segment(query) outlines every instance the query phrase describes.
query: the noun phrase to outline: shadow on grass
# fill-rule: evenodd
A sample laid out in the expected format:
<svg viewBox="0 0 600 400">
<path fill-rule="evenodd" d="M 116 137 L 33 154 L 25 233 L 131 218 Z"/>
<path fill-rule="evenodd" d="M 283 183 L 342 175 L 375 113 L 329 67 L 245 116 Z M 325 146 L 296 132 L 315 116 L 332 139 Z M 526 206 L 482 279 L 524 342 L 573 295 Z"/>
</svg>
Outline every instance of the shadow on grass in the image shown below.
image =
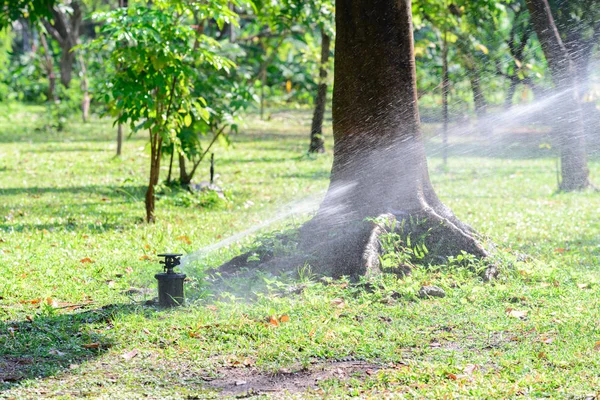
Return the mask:
<svg viewBox="0 0 600 400">
<path fill-rule="evenodd" d="M 32 317 L 27 316 L 25 320 L 0 322 L 0 393 L 19 385 L 25 381 L 53 376 L 101 355 L 112 346 L 110 332 L 113 320 L 127 314 L 140 313 L 149 318 L 157 312 L 154 307 L 137 304 L 114 304 L 82 312 L 60 314 L 60 310 L 42 303 L 38 316 Z M 82 308 L 86 305 L 66 305 L 63 311 L 78 307 Z"/>
<path fill-rule="evenodd" d="M 119 197 L 123 196 L 129 198 L 133 197 L 137 200 L 143 199 L 147 187 L 143 185 L 115 186 L 87 185 L 89 186 L 72 186 L 50 187 L 28 187 L 6 188 L 0 188 L 0 195 L 12 196 L 19 195 L 40 195 L 48 193 L 58 194 L 63 193 L 67 193 L 78 194 L 82 193 L 89 194 L 96 194 L 100 196 L 107 196 Z"/>
</svg>

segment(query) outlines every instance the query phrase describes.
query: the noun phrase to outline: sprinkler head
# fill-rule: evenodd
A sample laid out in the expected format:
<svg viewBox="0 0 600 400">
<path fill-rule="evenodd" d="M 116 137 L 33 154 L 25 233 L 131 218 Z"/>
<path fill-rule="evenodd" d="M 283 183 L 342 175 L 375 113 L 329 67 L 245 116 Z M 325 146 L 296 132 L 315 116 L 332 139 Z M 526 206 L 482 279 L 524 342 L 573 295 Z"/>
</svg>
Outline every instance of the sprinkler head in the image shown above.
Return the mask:
<svg viewBox="0 0 600 400">
<path fill-rule="evenodd" d="M 158 254 L 158 257 L 163 257 L 166 259 L 162 261 L 159 262 L 164 265 L 164 269 L 165 273 L 173 274 L 174 273 L 173 269 L 177 266 L 181 264 L 180 258 L 183 254 L 175 254 L 167 253 L 163 254 Z"/>
<path fill-rule="evenodd" d="M 159 305 L 162 307 L 172 307 L 182 305 L 184 301 L 184 285 L 183 285 L 186 275 L 174 272 L 173 269 L 180 264 L 180 258 L 183 254 L 161 254 L 157 255 L 166 259 L 160 262 L 164 267 L 164 272 L 156 274 L 155 277 L 158 282 Z"/>
</svg>

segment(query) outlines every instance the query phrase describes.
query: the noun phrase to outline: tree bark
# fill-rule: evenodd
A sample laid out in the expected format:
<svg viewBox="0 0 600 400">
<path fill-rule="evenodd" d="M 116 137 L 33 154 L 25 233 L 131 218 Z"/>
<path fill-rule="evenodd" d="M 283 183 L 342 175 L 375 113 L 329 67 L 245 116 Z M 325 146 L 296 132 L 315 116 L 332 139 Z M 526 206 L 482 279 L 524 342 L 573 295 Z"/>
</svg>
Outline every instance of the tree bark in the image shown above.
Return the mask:
<svg viewBox="0 0 600 400">
<path fill-rule="evenodd" d="M 481 86 L 479 70 L 473 69 L 475 70 L 470 71 L 469 76 L 473 97 L 475 111 L 477 119 L 478 129 L 480 133 L 485 136 L 489 136 L 491 133 L 491 127 L 489 127 L 485 120 L 487 113 L 487 103 L 483 92 Z"/>
<path fill-rule="evenodd" d="M 160 172 L 160 167 L 162 143 L 162 139 L 158 133 L 153 133 L 150 129 L 151 155 L 151 160 L 149 182 L 145 197 L 146 219 L 146 223 L 155 223 L 155 186 L 158 184 Z"/>
<path fill-rule="evenodd" d="M 334 157 L 329 190 L 316 216 L 301 228 L 300 249 L 310 254 L 308 262 L 333 276 L 377 273 L 379 269 L 380 235 L 385 231 L 380 220 L 396 220 L 399 227 L 405 224 L 410 233 L 428 235 L 427 246 L 441 256 L 457 255 L 463 250 L 483 258 L 488 254 L 477 241 L 472 230 L 456 218 L 450 209 L 441 203 L 434 191 L 429 178 L 427 162 L 419 126 L 411 10 L 411 0 L 339 0 L 336 4 L 336 46 L 333 110 Z M 411 222 L 422 221 L 420 228 Z"/>
<path fill-rule="evenodd" d="M 122 154 L 123 133 L 123 125 L 120 123 L 119 122 L 117 129 L 117 144 L 116 155 L 119 156 Z"/>
<path fill-rule="evenodd" d="M 329 62 L 330 44 L 330 36 L 322 29 L 321 36 L 321 61 L 319 71 L 319 82 L 317 96 L 315 102 L 315 107 L 312 121 L 311 130 L 309 152 L 312 153 L 325 153 L 325 148 L 322 130 L 325 111 L 328 86 L 327 81 L 328 72 L 327 67 Z"/>
<path fill-rule="evenodd" d="M 72 49 L 78 44 L 79 38 L 79 31 L 82 20 L 82 11 L 80 3 L 74 0 L 71 4 L 73 12 L 70 17 L 62 10 L 57 7 L 51 7 L 53 18 L 52 22 L 45 20 L 44 24 L 47 30 L 52 37 L 57 40 L 61 47 L 61 58 L 59 63 L 60 71 L 60 80 L 63 86 L 68 88 L 72 79 L 72 71 L 76 56 Z"/>
<path fill-rule="evenodd" d="M 49 101 L 57 102 L 56 87 L 56 77 L 54 71 L 54 65 L 48 44 L 44 33 L 40 33 L 40 40 L 42 47 L 44 51 L 44 62 L 46 71 L 48 75 L 49 83 L 47 95 Z"/>
<path fill-rule="evenodd" d="M 448 56 L 447 33 L 447 28 L 445 28 L 443 33 L 442 54 L 442 83 L 441 87 L 442 93 L 442 110 L 443 130 L 442 134 L 443 146 L 442 151 L 443 161 L 443 165 L 447 167 L 448 151 L 448 123 L 449 125 L 448 102 L 449 81 L 448 72 Z"/>
<path fill-rule="evenodd" d="M 557 94 L 554 129 L 561 152 L 561 181 L 559 189 L 565 191 L 581 190 L 591 186 L 587 164 L 587 156 L 585 146 L 585 131 L 583 121 L 583 115 L 578 95 L 577 74 L 574 64 L 560 36 L 553 17 L 547 0 L 526 0 L 530 13 L 532 23 L 542 47 L 552 78 Z"/>
<path fill-rule="evenodd" d="M 117 132 L 117 156 L 120 156 L 122 152 L 123 132 L 123 127 L 121 123 L 118 123 Z M 128 0 L 119 0 L 119 7 L 123 8 L 127 8 L 128 6 Z"/>
<path fill-rule="evenodd" d="M 187 173 L 186 168 L 186 162 L 185 157 L 181 154 L 179 154 L 179 164 L 180 178 L 179 178 L 181 187 L 182 186 L 186 186 L 190 184 L 191 182 L 192 177 Z"/>
<path fill-rule="evenodd" d="M 84 123 L 88 121 L 89 119 L 90 98 L 89 93 L 89 83 L 87 75 L 87 71 L 84 59 L 81 53 L 82 52 L 78 52 L 78 58 L 80 66 L 81 74 L 81 89 L 83 93 L 82 104 L 81 102 L 82 112 L 82 118 Z"/>
<path fill-rule="evenodd" d="M 512 107 L 513 103 L 513 98 L 517 88 L 518 80 L 515 78 L 511 76 L 510 78 L 509 76 L 509 86 L 507 90 L 504 102 L 504 110 L 508 110 Z"/>
</svg>

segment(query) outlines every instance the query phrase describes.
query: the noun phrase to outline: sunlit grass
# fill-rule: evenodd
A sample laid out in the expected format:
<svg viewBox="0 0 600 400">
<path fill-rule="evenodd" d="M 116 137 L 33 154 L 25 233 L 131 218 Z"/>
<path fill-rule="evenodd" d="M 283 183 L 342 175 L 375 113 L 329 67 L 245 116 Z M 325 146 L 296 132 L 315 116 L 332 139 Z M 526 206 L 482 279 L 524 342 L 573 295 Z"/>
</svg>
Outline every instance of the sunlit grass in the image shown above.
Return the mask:
<svg viewBox="0 0 600 400">
<path fill-rule="evenodd" d="M 308 112 L 280 112 L 267 123 L 251 116 L 230 149 L 216 149 L 216 172 L 229 200 L 214 208 L 182 207 L 172 198 L 158 200 L 156 225 L 143 224 L 143 197 L 149 168 L 143 133 L 127 139 L 122 158 L 114 158 L 115 130 L 107 120 L 83 125 L 74 120 L 65 133 L 36 132 L 44 108 L 16 106 L 0 124 L 0 364 L 0 376 L 14 370 L 21 382 L 0 382 L 1 396 L 22 398 L 82 396 L 128 398 L 145 395 L 152 398 L 219 397 L 218 393 L 206 387 L 206 378 L 225 373 L 223 367 L 251 367 L 270 372 L 307 367 L 320 360 L 354 357 L 382 365 L 378 372 L 360 379 L 334 379 L 321 382 L 311 396 L 352 394 L 379 397 L 388 393 L 417 398 L 439 398 L 450 394 L 478 398 L 543 397 L 579 397 L 593 393 L 599 385 L 600 367 L 598 360 L 600 263 L 600 198 L 596 192 L 556 194 L 556 166 L 552 150 L 544 158 L 536 141 L 521 145 L 516 137 L 514 157 L 503 147 L 485 147 L 480 138 L 468 137 L 452 151 L 447 172 L 440 172 L 436 140 L 429 144 L 431 177 L 439 196 L 463 219 L 495 243 L 506 262 L 502 277 L 490 285 L 463 268 L 431 271 L 420 267 L 401 281 L 388 275 L 372 282 L 373 290 L 336 281 L 325 285 L 304 271 L 299 294 L 283 295 L 297 283 L 266 276 L 256 285 L 268 289 L 226 302 L 211 302 L 205 291 L 201 265 L 189 270 L 191 305 L 178 310 L 160 311 L 142 304 L 155 296 L 156 254 L 163 251 L 190 253 L 272 218 L 291 202 L 326 190 L 332 155 L 306 157 L 310 117 Z M 252 242 L 252 235 L 234 246 L 223 248 L 205 260 L 210 267 L 225 261 Z M 423 284 L 437 285 L 448 293 L 443 299 L 419 300 L 415 295 Z M 273 224 L 273 230 L 299 224 L 306 215 Z M 600 163 L 593 157 L 590 165 L 593 179 L 600 182 Z M 287 315 L 291 320 L 274 327 L 266 317 Z M 201 168 L 199 180 L 208 180 L 208 163 Z M 128 360 L 121 356 L 135 349 L 139 354 Z M 523 157 L 529 147 L 537 158 Z M 472 373 L 464 372 L 468 364 L 477 365 Z M 528 312 L 520 319 L 511 310 Z"/>
</svg>

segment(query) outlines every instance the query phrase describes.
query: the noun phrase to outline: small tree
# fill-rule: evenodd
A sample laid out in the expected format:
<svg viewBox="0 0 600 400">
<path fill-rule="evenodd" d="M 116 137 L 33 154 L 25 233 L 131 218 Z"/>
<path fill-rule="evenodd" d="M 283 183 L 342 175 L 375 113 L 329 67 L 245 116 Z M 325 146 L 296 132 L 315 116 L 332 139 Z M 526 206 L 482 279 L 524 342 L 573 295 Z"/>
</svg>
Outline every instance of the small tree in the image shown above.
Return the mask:
<svg viewBox="0 0 600 400">
<path fill-rule="evenodd" d="M 158 183 L 163 143 L 173 143 L 178 150 L 180 143 L 178 135 L 182 128 L 191 124 L 194 118 L 208 120 L 209 114 L 206 101 L 193 93 L 195 70 L 199 65 L 209 66 L 216 70 L 232 66 L 231 61 L 214 53 L 219 44 L 186 24 L 186 10 L 180 7 L 171 7 L 167 5 L 161 9 L 152 9 L 144 7 L 121 9 L 98 15 L 105 23 L 98 38 L 91 46 L 98 49 L 113 47 L 107 62 L 113 73 L 112 78 L 101 88 L 102 94 L 116 123 L 129 123 L 132 131 L 147 130 L 149 135 L 150 155 L 150 167 L 149 182 L 145 198 L 147 223 L 155 220 L 155 187 Z M 218 7 L 213 2 L 208 7 Z"/>
</svg>

